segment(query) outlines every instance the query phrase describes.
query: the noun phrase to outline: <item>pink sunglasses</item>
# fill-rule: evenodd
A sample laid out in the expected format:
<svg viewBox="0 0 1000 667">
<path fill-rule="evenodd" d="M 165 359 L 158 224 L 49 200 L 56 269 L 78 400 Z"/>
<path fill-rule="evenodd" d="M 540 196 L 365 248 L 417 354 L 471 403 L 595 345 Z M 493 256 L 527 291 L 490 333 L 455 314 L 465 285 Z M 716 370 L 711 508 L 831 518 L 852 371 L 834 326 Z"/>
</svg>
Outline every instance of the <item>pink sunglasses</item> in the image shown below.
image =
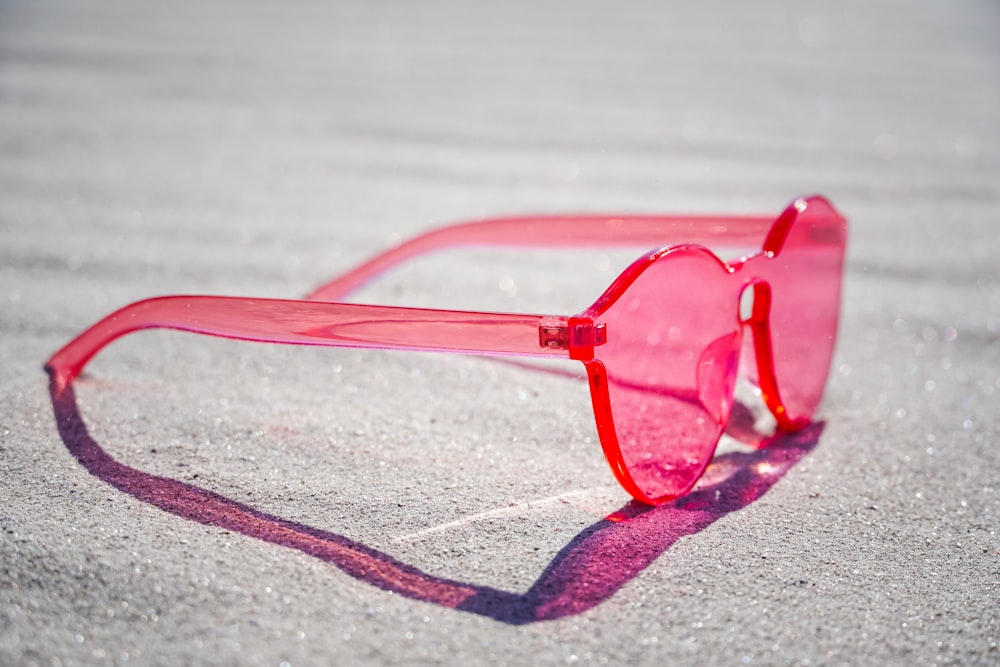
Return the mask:
<svg viewBox="0 0 1000 667">
<path fill-rule="evenodd" d="M 494 219 L 445 227 L 412 239 L 314 291 L 305 301 L 206 296 L 166 296 L 133 303 L 104 318 L 63 347 L 46 364 L 58 391 L 66 387 L 98 351 L 120 336 L 147 328 L 166 328 L 237 339 L 276 343 L 566 358 L 582 361 L 588 376 L 598 432 L 605 455 L 617 480 L 637 500 L 656 505 L 690 491 L 712 458 L 730 413 L 742 353 L 749 375 L 782 430 L 796 430 L 809 422 L 823 394 L 836 339 L 847 223 L 822 196 L 796 200 L 778 216 L 574 216 Z M 334 302 L 380 272 L 418 254 L 455 245 L 592 246 L 681 243 L 644 255 L 629 266 L 591 307 L 571 317 L 404 308 Z M 760 251 L 736 262 L 726 263 L 699 243 L 761 247 Z"/>
</svg>

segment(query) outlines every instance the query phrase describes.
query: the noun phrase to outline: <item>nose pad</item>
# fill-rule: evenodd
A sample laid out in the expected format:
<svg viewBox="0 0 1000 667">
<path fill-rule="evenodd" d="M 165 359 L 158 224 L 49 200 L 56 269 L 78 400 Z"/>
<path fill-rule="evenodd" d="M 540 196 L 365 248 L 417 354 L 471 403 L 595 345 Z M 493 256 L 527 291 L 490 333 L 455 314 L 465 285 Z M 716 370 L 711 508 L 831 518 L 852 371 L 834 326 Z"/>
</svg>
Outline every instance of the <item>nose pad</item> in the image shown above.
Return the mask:
<svg viewBox="0 0 1000 667">
<path fill-rule="evenodd" d="M 730 412 L 738 373 L 739 353 L 742 339 L 741 332 L 738 330 L 714 340 L 703 350 L 698 360 L 697 375 L 698 398 L 704 409 L 721 425 L 727 420 Z"/>
<path fill-rule="evenodd" d="M 762 399 L 782 430 L 797 430 L 806 423 L 790 419 L 780 396 L 775 370 L 774 359 L 769 323 L 771 300 L 771 286 L 765 282 L 754 282 L 744 288 L 740 296 L 740 320 L 750 328 L 753 342 L 753 354 L 756 364 L 756 383 L 760 390 Z"/>
<path fill-rule="evenodd" d="M 770 310 L 771 298 L 771 289 L 769 284 L 764 282 L 754 282 L 745 286 L 740 294 L 739 309 L 740 321 L 745 324 L 766 326 Z"/>
<path fill-rule="evenodd" d="M 751 392 L 755 398 L 754 403 L 761 402 L 761 382 L 758 376 L 757 357 L 752 322 L 762 320 L 766 321 L 767 313 L 761 313 L 761 299 L 757 297 L 757 287 L 759 283 L 749 283 L 743 287 L 739 295 L 738 315 L 740 323 L 751 330 L 751 335 L 745 336 L 741 345 L 740 364 L 745 382 L 741 383 L 746 385 L 745 390 Z M 763 306 L 769 305 L 768 298 L 762 294 Z"/>
</svg>

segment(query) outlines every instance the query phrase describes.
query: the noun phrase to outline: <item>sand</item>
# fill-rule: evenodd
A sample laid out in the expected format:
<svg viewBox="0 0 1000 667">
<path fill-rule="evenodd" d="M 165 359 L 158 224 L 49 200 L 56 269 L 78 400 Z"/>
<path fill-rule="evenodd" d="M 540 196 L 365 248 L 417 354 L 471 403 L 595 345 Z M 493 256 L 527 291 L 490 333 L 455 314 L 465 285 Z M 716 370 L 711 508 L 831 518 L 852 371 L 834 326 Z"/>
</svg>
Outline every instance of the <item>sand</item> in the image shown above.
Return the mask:
<svg viewBox="0 0 1000 667">
<path fill-rule="evenodd" d="M 237 3 L 2 2 L 0 12 L 0 664 L 658 664 L 996 664 L 1000 659 L 1000 440 L 996 427 L 1000 369 L 1000 9 L 988 2 L 537 3 Z M 460 355 L 268 346 L 162 331 L 133 334 L 103 350 L 68 394 L 52 394 L 42 364 L 56 349 L 115 308 L 157 294 L 210 294 L 294 298 L 402 239 L 447 222 L 510 214 L 548 212 L 777 212 L 796 196 L 816 192 L 827 195 L 852 224 L 839 341 L 818 424 L 761 452 L 729 445 L 694 494 L 651 511 L 628 500 L 604 461 L 576 361 L 536 368 Z M 383 276 L 351 297 L 358 302 L 510 312 L 569 314 L 589 306 L 636 252 L 471 249 L 430 255 Z"/>
</svg>

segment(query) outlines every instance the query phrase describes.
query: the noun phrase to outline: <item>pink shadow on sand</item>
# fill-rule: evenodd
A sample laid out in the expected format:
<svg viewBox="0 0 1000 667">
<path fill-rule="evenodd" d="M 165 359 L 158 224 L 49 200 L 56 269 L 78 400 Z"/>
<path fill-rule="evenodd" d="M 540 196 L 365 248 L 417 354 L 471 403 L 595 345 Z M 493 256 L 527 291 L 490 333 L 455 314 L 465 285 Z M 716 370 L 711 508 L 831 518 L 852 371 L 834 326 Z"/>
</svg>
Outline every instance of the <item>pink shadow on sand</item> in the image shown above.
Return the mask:
<svg viewBox="0 0 1000 667">
<path fill-rule="evenodd" d="M 331 564 L 356 579 L 406 597 L 492 618 L 508 624 L 523 624 L 580 614 L 604 602 L 665 552 L 681 537 L 695 534 L 727 514 L 742 509 L 762 496 L 816 445 L 824 426 L 820 422 L 796 433 L 783 436 L 768 447 L 748 453 L 731 453 L 717 456 L 694 491 L 679 499 L 654 508 L 633 501 L 579 533 L 561 550 L 526 593 L 512 592 L 434 576 L 370 547 L 340 535 L 275 517 L 210 491 L 183 482 L 142 472 L 116 461 L 88 434 L 71 385 L 61 389 L 51 382 L 50 393 L 58 429 L 65 446 L 89 473 L 120 491 L 178 517 L 241 534 L 300 551 Z"/>
</svg>

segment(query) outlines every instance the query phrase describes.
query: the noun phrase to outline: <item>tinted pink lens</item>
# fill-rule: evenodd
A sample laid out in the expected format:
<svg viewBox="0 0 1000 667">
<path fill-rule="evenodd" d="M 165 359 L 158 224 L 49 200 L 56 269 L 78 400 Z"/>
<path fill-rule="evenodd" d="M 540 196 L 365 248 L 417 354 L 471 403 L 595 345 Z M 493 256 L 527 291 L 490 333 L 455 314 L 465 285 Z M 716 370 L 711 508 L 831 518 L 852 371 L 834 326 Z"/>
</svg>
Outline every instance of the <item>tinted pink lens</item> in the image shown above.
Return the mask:
<svg viewBox="0 0 1000 667">
<path fill-rule="evenodd" d="M 597 358 L 604 364 L 608 377 L 608 392 L 614 429 L 626 471 L 640 491 L 653 501 L 683 494 L 693 485 L 711 458 L 731 405 L 742 333 L 738 320 L 738 286 L 714 256 L 704 250 L 691 247 L 672 250 L 649 265 L 599 319 L 607 323 L 608 341 L 597 349 Z"/>
<path fill-rule="evenodd" d="M 810 200 L 808 206 L 799 213 L 778 253 L 773 257 L 761 256 L 749 261 L 743 269 L 771 284 L 771 305 L 768 321 L 771 336 L 774 370 L 779 393 L 788 418 L 794 421 L 811 418 L 821 400 L 833 355 L 838 323 L 843 260 L 846 238 L 846 222 L 823 200 Z"/>
</svg>

